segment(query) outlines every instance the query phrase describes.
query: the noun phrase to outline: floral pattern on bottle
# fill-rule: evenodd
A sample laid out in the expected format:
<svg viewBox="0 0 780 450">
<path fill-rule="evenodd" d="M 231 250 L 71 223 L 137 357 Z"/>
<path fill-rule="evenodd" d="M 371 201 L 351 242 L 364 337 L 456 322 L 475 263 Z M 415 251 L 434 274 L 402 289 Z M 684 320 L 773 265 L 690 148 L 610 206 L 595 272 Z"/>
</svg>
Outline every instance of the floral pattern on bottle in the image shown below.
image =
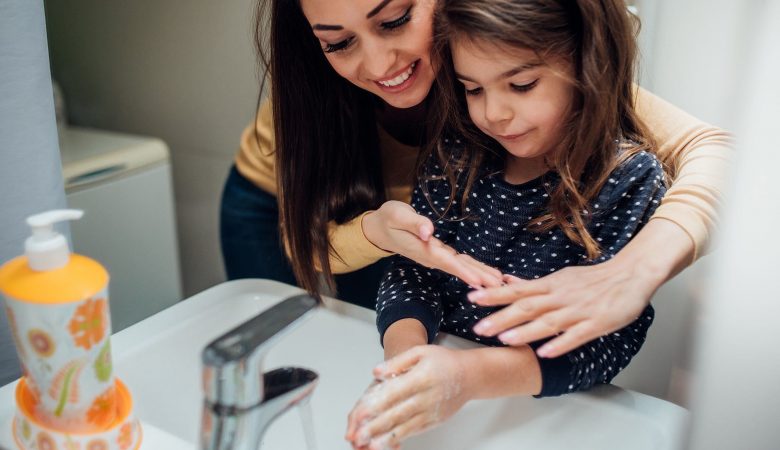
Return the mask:
<svg viewBox="0 0 780 450">
<path fill-rule="evenodd" d="M 103 394 L 96 398 L 87 412 L 87 421 L 91 424 L 95 425 L 101 428 L 108 426 L 116 417 L 116 405 L 115 388 L 112 386 L 103 393 Z"/>
<path fill-rule="evenodd" d="M 111 345 L 110 340 L 106 340 L 106 341 L 97 358 L 94 363 L 95 375 L 98 380 L 102 382 L 106 382 L 110 380 L 112 373 L 112 366 Z"/>
<path fill-rule="evenodd" d="M 56 351 L 56 345 L 54 341 L 48 333 L 42 330 L 36 328 L 29 330 L 27 335 L 29 343 L 35 352 L 42 358 L 48 358 Z"/>
<path fill-rule="evenodd" d="M 119 446 L 120 450 L 128 450 L 133 442 L 133 422 L 125 422 L 120 429 L 117 439 L 117 443 Z"/>
<path fill-rule="evenodd" d="M 39 432 L 36 439 L 37 447 L 38 450 L 57 450 L 57 446 L 55 441 L 48 433 L 44 432 Z"/>
<path fill-rule="evenodd" d="M 108 319 L 107 314 L 108 311 L 106 299 L 102 298 L 96 299 L 89 299 L 82 303 L 76 310 L 73 317 L 70 322 L 68 327 L 76 345 L 87 350 L 104 339 Z"/>
<path fill-rule="evenodd" d="M 67 403 L 77 403 L 79 398 L 79 392 L 78 381 L 79 375 L 86 362 L 79 360 L 74 360 L 67 364 L 57 372 L 49 389 L 48 394 L 51 398 L 57 400 L 57 405 L 54 411 L 54 415 L 58 417 L 61 415 Z"/>
<path fill-rule="evenodd" d="M 89 442 L 86 447 L 86 450 L 109 450 L 109 447 L 107 442 L 103 439 L 96 439 Z"/>
</svg>

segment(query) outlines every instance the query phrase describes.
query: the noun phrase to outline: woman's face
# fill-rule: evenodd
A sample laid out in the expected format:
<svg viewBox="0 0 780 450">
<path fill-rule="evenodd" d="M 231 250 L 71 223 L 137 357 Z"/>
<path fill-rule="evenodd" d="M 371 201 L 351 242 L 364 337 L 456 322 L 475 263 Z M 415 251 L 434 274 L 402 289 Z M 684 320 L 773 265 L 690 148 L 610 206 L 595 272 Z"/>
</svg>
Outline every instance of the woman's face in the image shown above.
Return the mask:
<svg viewBox="0 0 780 450">
<path fill-rule="evenodd" d="M 433 13 L 436 0 L 300 0 L 301 7 L 329 62 L 337 73 L 355 85 L 378 96 L 388 104 L 397 108 L 410 108 L 423 102 L 433 84 L 434 74 L 430 59 Z"/>
</svg>

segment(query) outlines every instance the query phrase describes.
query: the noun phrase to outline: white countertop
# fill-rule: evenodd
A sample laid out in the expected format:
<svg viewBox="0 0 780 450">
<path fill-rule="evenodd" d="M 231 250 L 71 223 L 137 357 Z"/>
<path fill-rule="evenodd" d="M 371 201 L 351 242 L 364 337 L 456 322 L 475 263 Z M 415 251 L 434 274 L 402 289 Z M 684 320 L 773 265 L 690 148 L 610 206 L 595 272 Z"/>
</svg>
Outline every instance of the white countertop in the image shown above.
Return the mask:
<svg viewBox="0 0 780 450">
<path fill-rule="evenodd" d="M 116 373 L 132 390 L 138 417 L 147 425 L 143 450 L 165 449 L 194 448 L 198 438 L 202 399 L 200 352 L 208 342 L 284 298 L 302 292 L 294 287 L 266 280 L 240 280 L 215 286 L 114 335 L 112 344 Z M 530 449 L 675 449 L 683 438 L 688 418 L 687 410 L 668 402 L 613 386 L 602 386 L 588 392 L 543 399 L 523 397 L 472 401 L 448 421 L 435 429 L 407 441 L 403 448 L 408 450 L 457 449 L 469 450 Z M 347 414 L 371 380 L 371 369 L 383 358 L 373 312 L 338 300 L 326 299 L 326 308 L 321 308 L 302 325 L 283 338 L 266 356 L 265 371 L 282 366 L 298 366 L 314 369 L 321 378 L 311 401 L 318 450 L 350 449 L 344 438 Z M 274 422 L 263 441 L 262 449 L 306 450 L 300 419 L 294 410 Z M 0 443 L 13 413 L 13 383 L 0 389 Z M 476 344 L 446 335 L 440 343 L 451 347 L 468 348 Z"/>
</svg>

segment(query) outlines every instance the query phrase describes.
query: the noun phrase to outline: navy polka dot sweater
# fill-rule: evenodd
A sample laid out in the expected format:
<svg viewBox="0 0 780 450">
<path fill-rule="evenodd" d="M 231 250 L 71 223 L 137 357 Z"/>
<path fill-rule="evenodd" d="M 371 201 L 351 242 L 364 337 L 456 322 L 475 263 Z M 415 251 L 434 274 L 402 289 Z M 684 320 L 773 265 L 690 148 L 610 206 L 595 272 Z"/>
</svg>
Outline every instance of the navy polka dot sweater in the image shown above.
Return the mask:
<svg viewBox="0 0 780 450">
<path fill-rule="evenodd" d="M 485 170 L 473 187 L 464 212 L 456 200 L 445 214 L 450 194 L 449 182 L 442 180 L 426 181 L 429 199 L 425 198 L 419 184 L 414 191 L 411 205 L 421 214 L 431 218 L 435 225 L 435 236 L 450 246 L 506 273 L 525 279 L 538 278 L 569 266 L 593 264 L 605 261 L 615 255 L 649 219 L 665 192 L 662 167 L 653 155 L 643 152 L 634 155 L 614 171 L 591 206 L 592 216 L 587 227 L 601 247 L 602 255 L 595 261 L 587 261 L 585 249 L 570 241 L 558 227 L 543 233 L 530 232 L 526 227 L 530 219 L 538 217 L 544 210 L 549 194 L 559 181 L 557 175 L 551 173 L 517 186 L 504 181 L 502 172 Z M 392 323 L 405 318 L 416 318 L 427 328 L 429 344 L 441 330 L 488 346 L 503 346 L 499 339 L 480 337 L 471 330 L 477 322 L 499 308 L 474 305 L 465 298 L 470 289 L 459 279 L 439 271 L 427 268 L 400 256 L 394 256 L 391 265 L 380 286 L 377 303 L 377 323 L 381 338 Z M 648 306 L 634 322 L 619 331 L 603 336 L 559 358 L 540 358 L 543 385 L 540 396 L 553 396 L 591 388 L 594 384 L 608 383 L 626 366 L 642 345 L 654 316 L 653 306 Z M 432 159 L 427 165 L 427 174 L 441 174 L 441 168 Z M 547 340 L 541 340 L 530 345 L 535 349 Z"/>
</svg>

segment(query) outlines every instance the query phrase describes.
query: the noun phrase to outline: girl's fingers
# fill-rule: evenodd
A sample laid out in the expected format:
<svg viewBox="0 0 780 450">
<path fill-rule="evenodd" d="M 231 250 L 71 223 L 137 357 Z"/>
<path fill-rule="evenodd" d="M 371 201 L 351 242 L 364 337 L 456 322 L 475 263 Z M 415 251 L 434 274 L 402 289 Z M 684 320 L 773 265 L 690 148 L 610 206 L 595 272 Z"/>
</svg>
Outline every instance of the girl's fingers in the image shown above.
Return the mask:
<svg viewBox="0 0 780 450">
<path fill-rule="evenodd" d="M 466 264 L 478 271 L 483 281 L 481 286 L 490 287 L 498 287 L 502 285 L 502 274 L 499 270 L 489 266 L 465 254 L 459 254 L 458 258 L 462 259 Z"/>
<path fill-rule="evenodd" d="M 567 329 L 564 333 L 548 342 L 537 350 L 537 356 L 548 358 L 555 358 L 571 351 L 580 346 L 597 338 L 602 335 L 597 329 L 592 321 L 584 320 Z"/>
<path fill-rule="evenodd" d="M 517 301 L 498 311 L 493 313 L 479 321 L 473 328 L 474 332 L 483 336 L 494 336 L 512 328 L 520 326 L 535 319 L 551 309 L 550 300 L 549 296 L 533 296 Z"/>
<path fill-rule="evenodd" d="M 426 242 L 429 240 L 433 233 L 434 229 L 432 223 L 428 222 L 420 224 L 418 228 L 418 235 L 420 239 Z"/>
<path fill-rule="evenodd" d="M 395 427 L 391 431 L 380 436 L 372 440 L 369 449 L 374 450 L 383 450 L 388 447 L 381 446 L 386 445 L 394 449 L 400 448 L 401 443 L 406 439 L 412 436 L 420 433 L 426 430 L 430 425 L 430 421 L 427 414 L 421 413 L 414 416 Z"/>
<path fill-rule="evenodd" d="M 433 260 L 431 266 L 457 277 L 470 286 L 500 286 L 502 283 L 501 272 L 484 264 L 465 254 L 458 254 L 455 249 L 443 243 L 435 238 L 433 238 L 429 241 L 430 245 L 430 255 Z"/>
<path fill-rule="evenodd" d="M 417 364 L 422 357 L 422 353 L 419 347 L 414 347 L 380 364 L 373 369 L 373 374 L 376 379 L 381 380 L 385 380 L 401 374 L 410 370 L 413 366 Z"/>
<path fill-rule="evenodd" d="M 536 280 L 521 280 L 516 278 L 512 283 L 487 289 L 478 290 L 470 292 L 467 296 L 470 301 L 482 306 L 493 306 L 509 304 L 525 298 L 525 297 L 542 295 L 550 293 L 550 288 L 549 284 L 544 278 Z"/>
<path fill-rule="evenodd" d="M 345 439 L 349 440 L 353 440 L 355 431 L 363 421 L 367 421 L 370 417 L 369 414 L 373 414 L 373 411 L 363 405 L 362 402 L 369 394 L 381 388 L 381 382 L 374 381 L 366 390 L 361 398 L 349 413 L 348 418 L 348 426 L 345 435 Z"/>
<path fill-rule="evenodd" d="M 427 405 L 417 397 L 413 397 L 405 400 L 384 411 L 374 419 L 357 429 L 356 438 L 357 445 L 365 445 L 379 437 L 385 435 L 389 435 L 392 430 L 408 421 L 410 417 L 413 417 L 421 413 L 425 412 L 425 408 L 433 405 Z"/>
<path fill-rule="evenodd" d="M 586 319 L 586 317 L 581 317 L 577 309 L 563 309 L 546 313 L 527 323 L 521 326 L 513 328 L 498 335 L 498 337 L 504 344 L 515 346 L 530 343 L 548 337 L 553 336 L 564 331 L 576 323 Z"/>
</svg>

